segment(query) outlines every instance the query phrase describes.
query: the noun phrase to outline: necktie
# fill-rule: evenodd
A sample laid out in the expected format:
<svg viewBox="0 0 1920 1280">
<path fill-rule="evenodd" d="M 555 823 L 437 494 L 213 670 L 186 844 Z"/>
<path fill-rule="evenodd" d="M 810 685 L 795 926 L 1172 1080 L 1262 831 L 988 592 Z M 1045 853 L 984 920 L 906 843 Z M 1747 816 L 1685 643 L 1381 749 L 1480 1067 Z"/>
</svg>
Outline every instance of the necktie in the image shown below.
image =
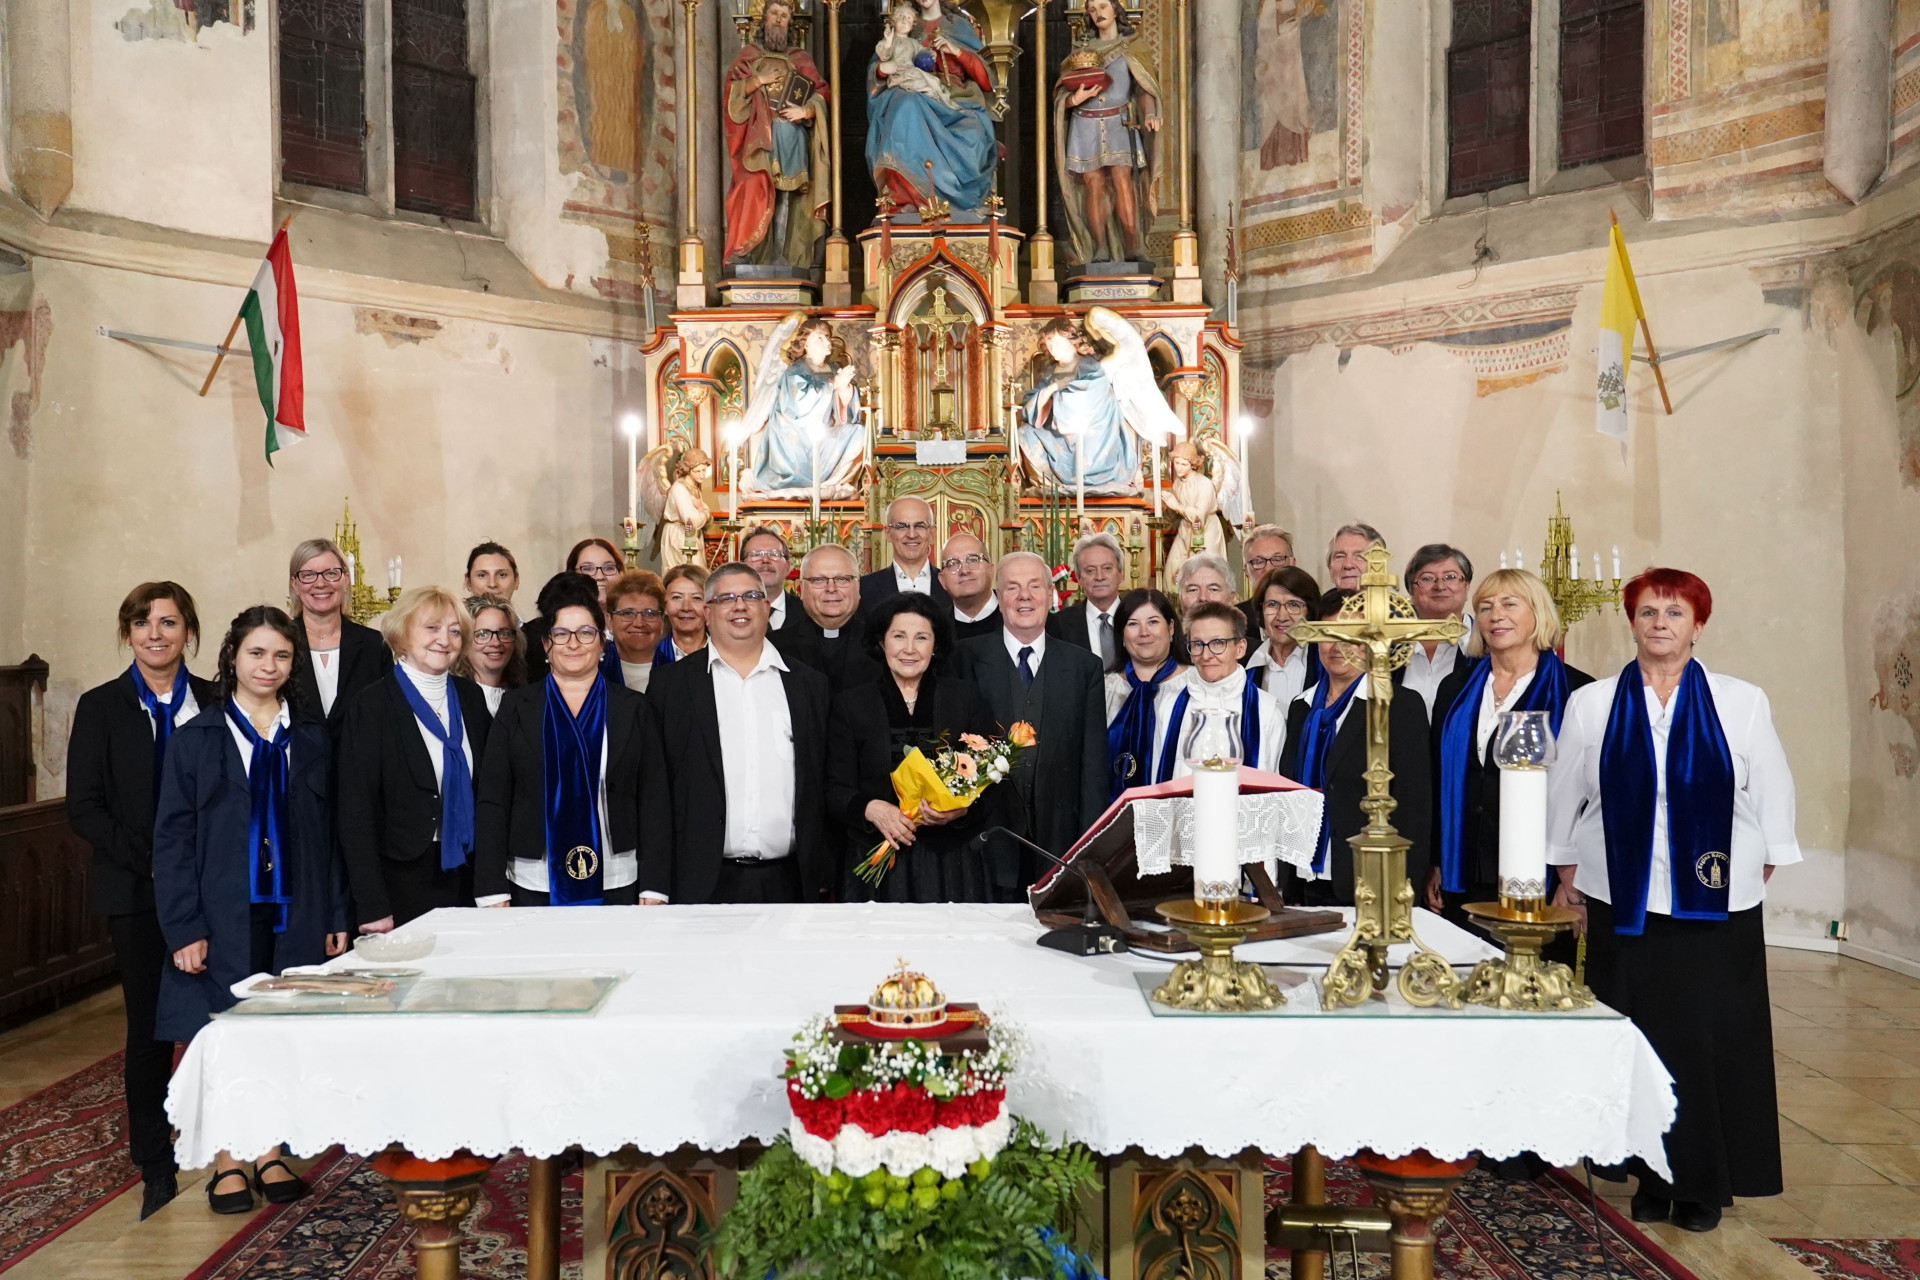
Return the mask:
<svg viewBox="0 0 1920 1280">
<path fill-rule="evenodd" d="M 1111 665 L 1114 658 L 1114 636 L 1110 612 L 1102 612 L 1099 616 L 1100 646 L 1104 665 Z"/>
<path fill-rule="evenodd" d="M 1034 678 L 1034 672 L 1030 662 L 1033 651 L 1031 645 L 1020 649 L 1018 656 L 1018 667 L 1020 676 L 1024 685 L 1030 687 Z"/>
</svg>

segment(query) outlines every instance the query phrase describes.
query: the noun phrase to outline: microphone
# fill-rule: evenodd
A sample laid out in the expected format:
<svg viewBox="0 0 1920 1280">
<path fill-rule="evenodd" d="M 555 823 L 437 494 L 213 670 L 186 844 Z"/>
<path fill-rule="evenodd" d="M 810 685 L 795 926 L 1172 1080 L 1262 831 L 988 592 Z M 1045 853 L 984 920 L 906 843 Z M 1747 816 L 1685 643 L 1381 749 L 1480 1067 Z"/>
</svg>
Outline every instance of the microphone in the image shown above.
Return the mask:
<svg viewBox="0 0 1920 1280">
<path fill-rule="evenodd" d="M 1048 930 L 1037 939 L 1038 945 L 1080 956 L 1126 952 L 1130 949 L 1122 932 L 1100 918 L 1096 901 L 1094 883 L 1087 869 L 1079 862 L 1069 862 L 1006 826 L 993 826 L 977 834 L 970 843 L 977 850 L 983 850 L 995 835 L 1005 835 L 1058 867 L 1080 877 L 1085 891 L 1085 904 L 1081 923 Z"/>
</svg>

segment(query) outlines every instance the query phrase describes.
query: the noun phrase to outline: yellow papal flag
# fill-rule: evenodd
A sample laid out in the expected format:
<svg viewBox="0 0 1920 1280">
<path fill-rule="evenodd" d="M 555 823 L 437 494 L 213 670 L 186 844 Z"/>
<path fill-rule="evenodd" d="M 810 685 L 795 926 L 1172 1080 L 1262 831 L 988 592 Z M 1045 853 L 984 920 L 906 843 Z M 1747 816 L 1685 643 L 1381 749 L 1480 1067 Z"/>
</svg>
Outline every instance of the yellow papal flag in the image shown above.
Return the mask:
<svg viewBox="0 0 1920 1280">
<path fill-rule="evenodd" d="M 1599 337 L 1596 400 L 1596 430 L 1625 443 L 1628 432 L 1626 397 L 1627 372 L 1634 351 L 1636 326 L 1644 315 L 1622 232 L 1617 224 L 1610 228 L 1608 261 L 1603 290 Z"/>
</svg>

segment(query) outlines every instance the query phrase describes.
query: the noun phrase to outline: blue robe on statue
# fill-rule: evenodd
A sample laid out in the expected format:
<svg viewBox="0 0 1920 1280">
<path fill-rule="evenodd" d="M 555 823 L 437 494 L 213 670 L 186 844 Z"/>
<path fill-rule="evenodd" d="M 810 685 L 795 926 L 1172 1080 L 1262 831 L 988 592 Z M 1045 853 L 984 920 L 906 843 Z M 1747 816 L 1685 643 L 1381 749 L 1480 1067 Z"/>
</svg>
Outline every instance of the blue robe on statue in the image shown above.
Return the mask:
<svg viewBox="0 0 1920 1280">
<path fill-rule="evenodd" d="M 1026 403 L 1026 425 L 1022 434 L 1022 451 L 1029 465 L 1044 478 L 1049 475 L 1065 490 L 1073 490 L 1080 481 L 1075 452 L 1076 444 L 1085 451 L 1084 483 L 1089 492 L 1135 492 L 1140 484 L 1139 440 L 1126 428 L 1120 400 L 1112 383 L 1097 359 L 1083 355 L 1069 375 L 1056 371 L 1030 394 Z M 1051 387 L 1052 394 L 1040 402 Z"/>
<path fill-rule="evenodd" d="M 822 485 L 846 473 L 863 449 L 862 427 L 847 416 L 836 402 L 833 384 L 834 369 L 816 370 L 804 359 L 797 360 L 780 375 L 765 429 L 754 442 L 749 462 L 750 488 L 772 493 L 789 490 L 811 490 L 814 485 L 814 433 L 821 432 L 818 458 Z"/>
<path fill-rule="evenodd" d="M 927 180 L 926 161 L 932 160 L 934 193 L 948 201 L 955 219 L 977 213 L 987 201 L 999 156 L 994 124 L 983 90 L 973 76 L 986 77 L 980 53 L 984 44 L 971 22 L 963 16 L 943 14 L 935 32 L 922 27 L 922 43 L 929 43 L 932 35 L 944 36 L 967 54 L 963 59 L 941 54 L 937 62 L 954 100 L 952 107 L 913 90 L 891 87 L 877 73 L 878 57 L 870 59 L 867 79 L 869 124 L 866 157 L 878 187 L 889 190 L 884 174 L 891 170 L 924 197 Z M 903 208 L 899 221 L 915 221 L 913 208 Z"/>
</svg>

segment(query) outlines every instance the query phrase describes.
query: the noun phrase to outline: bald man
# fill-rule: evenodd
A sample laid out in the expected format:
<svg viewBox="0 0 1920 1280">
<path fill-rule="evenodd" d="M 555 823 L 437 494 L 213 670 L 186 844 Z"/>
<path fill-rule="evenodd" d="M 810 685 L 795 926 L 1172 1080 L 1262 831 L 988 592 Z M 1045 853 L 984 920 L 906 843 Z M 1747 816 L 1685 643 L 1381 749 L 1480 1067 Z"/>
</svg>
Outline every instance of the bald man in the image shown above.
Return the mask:
<svg viewBox="0 0 1920 1280">
<path fill-rule="evenodd" d="M 895 499 L 888 507 L 884 523 L 885 536 L 892 553 L 890 565 L 864 575 L 860 584 L 860 605 L 863 615 L 879 602 L 902 592 L 915 591 L 932 596 L 943 608 L 951 608 L 951 596 L 940 583 L 932 557 L 937 536 L 930 507 L 922 498 L 908 496 Z"/>
<path fill-rule="evenodd" d="M 997 633 L 1001 627 L 994 587 L 994 564 L 987 554 L 984 543 L 974 535 L 962 533 L 952 536 L 941 549 L 938 565 L 940 583 L 952 598 L 952 614 L 955 638 L 959 641 Z"/>
</svg>

